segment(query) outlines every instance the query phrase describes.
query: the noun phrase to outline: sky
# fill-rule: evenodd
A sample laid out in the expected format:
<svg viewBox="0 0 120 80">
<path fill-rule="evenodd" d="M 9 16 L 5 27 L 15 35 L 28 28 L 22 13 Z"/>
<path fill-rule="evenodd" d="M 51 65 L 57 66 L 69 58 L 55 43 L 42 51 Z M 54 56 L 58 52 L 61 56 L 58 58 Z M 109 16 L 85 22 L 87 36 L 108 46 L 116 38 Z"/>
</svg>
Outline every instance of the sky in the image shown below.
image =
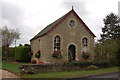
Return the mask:
<svg viewBox="0 0 120 80">
<path fill-rule="evenodd" d="M 4 26 L 6 26 L 9 28 L 14 29 L 19 28 L 21 34 L 19 40 L 16 41 L 17 45 L 22 44 L 29 44 L 30 42 L 29 40 L 32 38 L 39 32 L 49 24 L 56 20 L 71 10 L 73 5 L 75 11 L 86 24 L 90 29 L 96 36 L 95 40 L 99 39 L 100 38 L 101 28 L 104 27 L 103 18 L 104 20 L 105 16 L 111 12 L 118 14 L 118 3 L 120 0 L 0 0 L 0 28 Z M 10 46 L 14 46 L 15 45 L 14 41 L 13 44 Z"/>
</svg>

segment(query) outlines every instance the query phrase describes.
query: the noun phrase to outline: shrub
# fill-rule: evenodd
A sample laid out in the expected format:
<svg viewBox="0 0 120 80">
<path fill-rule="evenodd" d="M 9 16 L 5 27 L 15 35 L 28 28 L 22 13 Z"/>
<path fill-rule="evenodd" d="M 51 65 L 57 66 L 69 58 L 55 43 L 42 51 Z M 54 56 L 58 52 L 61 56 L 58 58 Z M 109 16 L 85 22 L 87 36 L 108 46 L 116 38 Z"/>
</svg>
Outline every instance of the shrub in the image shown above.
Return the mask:
<svg viewBox="0 0 120 80">
<path fill-rule="evenodd" d="M 59 50 L 56 51 L 55 50 L 52 56 L 53 57 L 57 58 L 58 60 L 58 58 L 62 58 L 61 51 Z"/>
<path fill-rule="evenodd" d="M 92 65 L 98 66 L 100 68 L 110 67 L 111 65 L 112 64 L 108 61 L 103 61 L 105 60 L 101 61 L 92 61 Z"/>
<path fill-rule="evenodd" d="M 117 60 L 117 62 L 113 60 L 110 61 L 108 60 L 104 61 L 84 61 L 80 62 L 78 61 L 74 62 L 70 62 L 76 66 L 78 66 L 82 68 L 92 65 L 96 66 L 100 68 L 104 68 L 112 66 L 119 66 L 119 62 Z"/>
<path fill-rule="evenodd" d="M 2 54 L 2 58 L 6 57 L 4 58 L 8 59 L 6 58 L 10 57 L 10 53 L 9 55 L 10 51 L 10 47 L 4 46 L 2 46 L 1 49 Z"/>
<path fill-rule="evenodd" d="M 36 60 L 32 60 L 31 62 L 32 64 L 36 64 L 37 63 Z"/>
<path fill-rule="evenodd" d="M 13 58 L 14 58 L 14 48 L 9 48 L 9 56 Z"/>
<path fill-rule="evenodd" d="M 112 65 L 110 66 L 120 66 L 120 60 L 118 59 L 119 60 L 112 59 L 110 61 L 109 59 L 109 63 Z"/>
<path fill-rule="evenodd" d="M 87 70 L 98 70 L 99 68 L 98 67 L 94 65 L 91 65 L 84 68 Z"/>
<path fill-rule="evenodd" d="M 30 46 L 18 46 L 20 47 L 15 47 L 15 57 L 16 61 L 23 62 L 30 62 L 31 60 L 31 56 L 29 55 L 30 49 L 31 51 Z"/>
<path fill-rule="evenodd" d="M 40 58 L 41 56 L 41 54 L 40 49 L 35 55 L 36 58 Z"/>
<path fill-rule="evenodd" d="M 33 55 L 33 51 L 31 51 L 30 53 L 31 57 Z"/>
<path fill-rule="evenodd" d="M 91 62 L 86 61 L 78 62 L 79 61 L 73 63 L 73 64 L 82 68 L 87 67 L 85 66 L 90 66 L 91 64 Z"/>
<path fill-rule="evenodd" d="M 30 46 L 30 44 L 24 44 L 24 46 Z"/>
<path fill-rule="evenodd" d="M 37 63 L 45 63 L 41 61 L 40 61 Z"/>
<path fill-rule="evenodd" d="M 9 53 L 9 57 L 7 54 L 6 56 L 6 51 L 3 47 L 2 50 L 2 59 L 8 61 L 15 61 L 14 56 L 15 56 L 14 49 L 15 48 L 10 47 L 8 51 Z"/>
</svg>

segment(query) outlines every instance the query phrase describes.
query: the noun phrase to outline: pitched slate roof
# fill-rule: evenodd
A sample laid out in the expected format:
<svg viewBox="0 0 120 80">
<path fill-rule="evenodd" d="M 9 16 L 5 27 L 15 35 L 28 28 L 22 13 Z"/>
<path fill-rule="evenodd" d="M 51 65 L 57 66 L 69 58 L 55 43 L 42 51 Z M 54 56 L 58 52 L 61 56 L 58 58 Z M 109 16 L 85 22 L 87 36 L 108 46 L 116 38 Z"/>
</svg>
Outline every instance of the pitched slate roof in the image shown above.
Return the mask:
<svg viewBox="0 0 120 80">
<path fill-rule="evenodd" d="M 72 13 L 77 17 L 75 18 L 79 18 L 78 19 L 89 33 L 94 37 L 95 37 L 95 36 L 91 31 L 81 19 L 76 13 L 73 9 L 66 14 L 57 20 L 47 26 L 41 31 L 30 40 L 30 41 L 37 38 L 47 34 L 54 30 L 55 27 L 56 29 L 57 25 L 58 25 L 64 20 L 66 20 L 64 19 Z"/>
</svg>

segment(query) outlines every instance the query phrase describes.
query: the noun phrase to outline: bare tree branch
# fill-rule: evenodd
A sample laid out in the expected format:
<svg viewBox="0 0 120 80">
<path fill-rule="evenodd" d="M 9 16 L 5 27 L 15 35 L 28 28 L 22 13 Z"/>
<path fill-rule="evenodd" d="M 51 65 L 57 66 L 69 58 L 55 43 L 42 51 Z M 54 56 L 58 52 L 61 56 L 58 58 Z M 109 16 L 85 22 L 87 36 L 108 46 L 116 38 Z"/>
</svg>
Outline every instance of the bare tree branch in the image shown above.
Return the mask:
<svg viewBox="0 0 120 80">
<path fill-rule="evenodd" d="M 13 42 L 14 41 L 18 39 L 20 39 L 20 34 L 19 29 L 9 29 L 5 26 L 0 29 L 0 33 L 2 36 L 2 46 L 8 46 L 9 47 Z"/>
</svg>

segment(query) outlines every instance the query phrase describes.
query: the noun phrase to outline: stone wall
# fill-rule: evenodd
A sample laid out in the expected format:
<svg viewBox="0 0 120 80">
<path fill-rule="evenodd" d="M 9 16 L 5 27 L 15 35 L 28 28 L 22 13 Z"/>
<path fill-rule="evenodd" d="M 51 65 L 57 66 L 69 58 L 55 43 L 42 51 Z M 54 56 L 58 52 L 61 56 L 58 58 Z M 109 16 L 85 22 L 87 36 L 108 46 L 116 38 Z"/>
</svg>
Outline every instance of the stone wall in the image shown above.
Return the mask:
<svg viewBox="0 0 120 80">
<path fill-rule="evenodd" d="M 28 65 L 21 65 L 19 66 L 20 74 L 33 74 L 41 72 L 55 72 L 66 71 L 70 71 L 79 70 L 80 68 L 79 67 L 72 64 L 28 64 L 30 65 L 26 64 Z"/>
</svg>

